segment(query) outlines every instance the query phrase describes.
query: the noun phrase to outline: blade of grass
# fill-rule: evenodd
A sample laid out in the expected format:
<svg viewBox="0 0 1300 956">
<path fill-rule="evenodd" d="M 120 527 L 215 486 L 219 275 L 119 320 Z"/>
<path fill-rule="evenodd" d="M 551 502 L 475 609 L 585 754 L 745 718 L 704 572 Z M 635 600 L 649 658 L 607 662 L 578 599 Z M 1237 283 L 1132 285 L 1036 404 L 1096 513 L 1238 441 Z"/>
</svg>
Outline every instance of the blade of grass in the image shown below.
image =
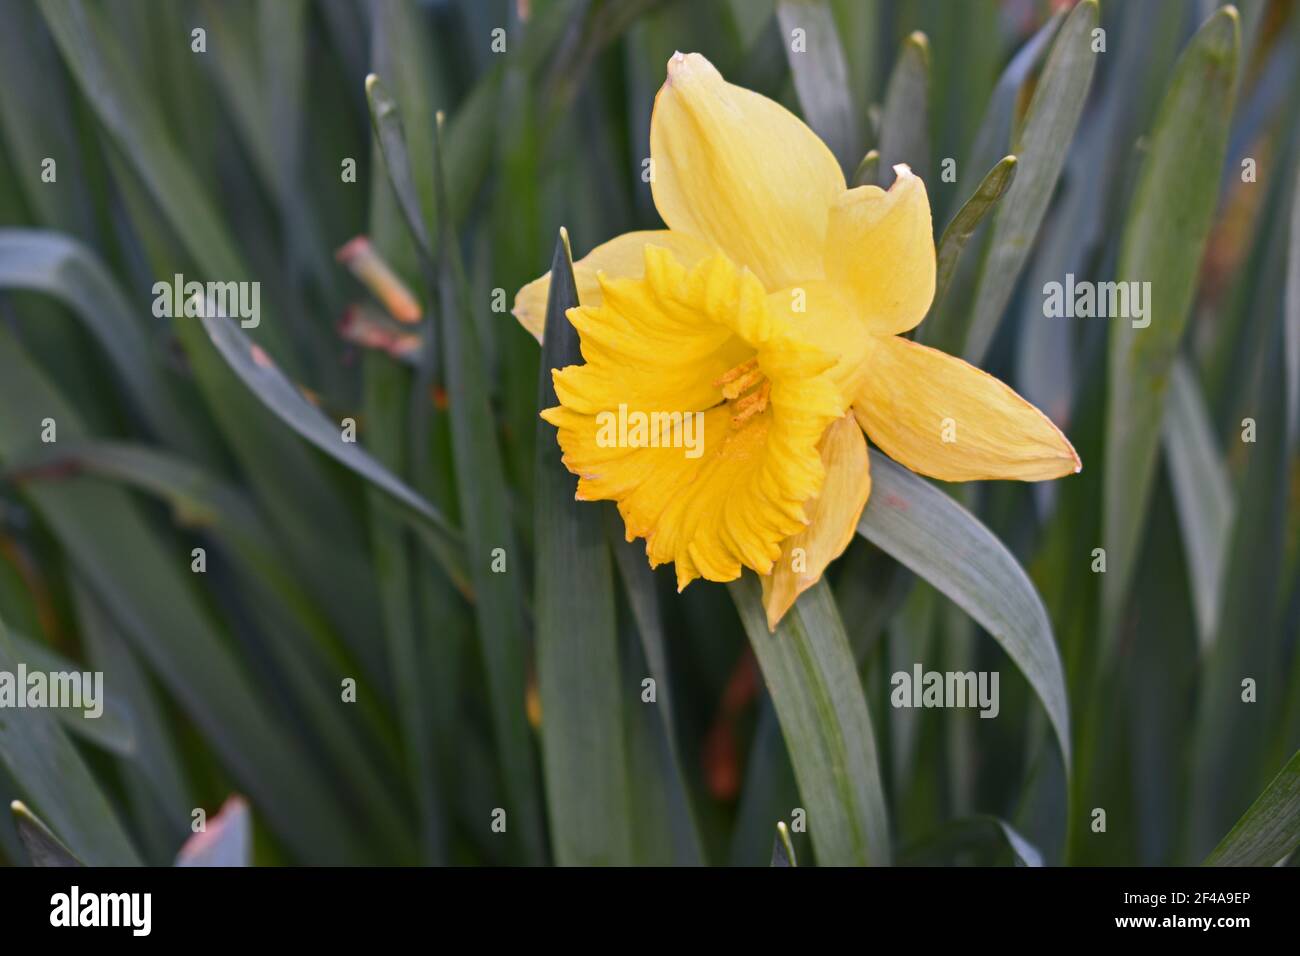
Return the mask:
<svg viewBox="0 0 1300 956">
<path fill-rule="evenodd" d="M 109 134 L 104 143 L 108 163 L 149 268 L 156 277 L 196 271 L 205 279 L 232 281 L 251 278 L 194 171 L 183 162 L 156 101 L 148 97 L 139 71 L 131 68 L 100 7 L 54 0 L 41 8 L 96 119 Z M 200 325 L 181 317 L 170 326 L 183 347 L 199 391 L 272 522 L 288 544 L 300 574 L 310 581 L 313 594 L 335 620 L 345 623 L 344 635 L 362 634 L 377 606 L 372 582 L 366 575 L 360 529 L 333 475 L 275 420 L 259 412 L 256 402 L 204 340 Z M 288 332 L 275 321 L 262 321 L 257 331 L 283 360 L 296 366 L 294 353 L 287 348 Z M 382 671 L 373 642 L 360 642 L 352 650 L 372 675 Z M 347 590 L 337 587 L 339 579 L 354 582 Z M 190 157 L 197 161 L 209 157 L 206 152 Z"/>
<path fill-rule="evenodd" d="M 675 860 L 678 864 L 697 865 L 704 863 L 697 818 L 677 736 L 676 702 L 667 653 L 667 638 L 652 570 L 646 561 L 644 550 L 626 540 L 616 509 L 606 509 L 606 533 L 638 634 L 647 669 L 656 686 L 656 709 L 661 723 L 672 777 L 666 784 L 670 789 Z"/>
<path fill-rule="evenodd" d="M 770 847 L 767 841 L 771 820 L 791 815 L 800 802 L 799 793 L 780 726 L 769 695 L 764 694 L 759 703 L 756 724 L 745 762 L 745 775 L 727 856 L 728 866 L 762 866 L 770 860 Z M 792 843 L 806 844 L 809 838 L 806 832 L 798 836 L 792 834 Z"/>
<path fill-rule="evenodd" d="M 1064 10 L 1057 10 L 1017 51 L 999 77 L 987 103 L 967 164 L 974 169 L 988 168 L 996 162 L 998 156 L 1005 153 L 1012 136 L 1013 121 L 1021 91 L 1026 81 L 1050 50 L 1053 39 L 1068 13 Z"/>
<path fill-rule="evenodd" d="M 16 800 L 11 803 L 10 808 L 19 838 L 32 866 L 70 868 L 81 867 L 85 865 L 51 832 L 49 828 L 20 801 Z"/>
<path fill-rule="evenodd" d="M 6 28 L 0 35 L 0 128 L 15 168 L 25 172 L 12 178 L 15 196 L 20 187 L 32 212 L 47 226 L 71 233 L 88 242 L 95 236 L 93 185 L 86 173 L 84 144 L 78 135 L 69 83 L 58 65 L 58 54 L 41 24 L 39 12 L 29 3 L 6 10 Z M 46 158 L 57 158 L 58 188 L 52 188 L 35 173 Z"/>
<path fill-rule="evenodd" d="M 1159 114 L 1135 192 L 1122 242 L 1116 277 L 1121 282 L 1148 283 L 1148 328 L 1121 319 L 1111 328 L 1105 466 L 1103 541 L 1108 563 L 1103 582 L 1103 647 L 1113 647 L 1139 548 L 1154 475 L 1169 372 L 1187 322 L 1203 252 L 1216 207 L 1217 187 L 1224 160 L 1236 82 L 1239 41 L 1238 15 L 1233 7 L 1224 7 L 1206 21 L 1181 56 Z"/>
<path fill-rule="evenodd" d="M 993 843 L 1008 851 L 1017 867 L 1040 867 L 1044 865 L 1041 852 L 1029 841 L 1007 822 L 995 816 L 977 815 L 948 823 L 926 839 L 905 849 L 901 855 L 903 862 L 908 865 L 932 865 L 951 862 L 953 856 L 960 852 Z"/>
<path fill-rule="evenodd" d="M 894 166 L 901 163 L 910 166 L 913 172 L 924 180 L 928 180 L 930 161 L 929 112 L 930 58 L 929 41 L 924 33 L 916 30 L 905 39 L 888 84 L 881 119 L 877 184 L 887 188 L 894 180 Z"/>
<path fill-rule="evenodd" d="M 542 815 L 532 746 L 525 713 L 525 657 L 527 648 L 520 568 L 522 554 L 517 550 L 509 512 L 509 498 L 495 422 L 487 393 L 485 370 L 471 315 L 470 297 L 449 215 L 439 215 L 438 320 L 444 346 L 442 373 L 447 384 L 456 489 L 464 525 L 470 577 L 476 596 L 475 610 L 487 673 L 499 757 L 507 787 L 509 808 L 525 859 L 539 862 L 543 852 Z M 442 130 L 435 134 L 435 180 L 439 210 L 449 210 L 446 173 L 442 155 Z M 493 567 L 507 561 L 501 573 Z"/>
<path fill-rule="evenodd" d="M 1203 863 L 1209 866 L 1272 866 L 1288 857 L 1300 843 L 1300 752 L 1297 751 Z"/>
<path fill-rule="evenodd" d="M 181 761 L 172 727 L 163 709 L 158 687 L 150 681 L 136 653 L 129 648 L 123 636 L 84 583 L 74 579 L 73 596 L 79 633 L 89 661 L 105 674 L 105 682 L 132 703 L 136 745 L 130 760 L 120 762 L 119 774 L 150 866 L 170 863 L 178 846 L 190 831 L 191 811 L 198 803 Z"/>
<path fill-rule="evenodd" d="M 537 640 L 537 668 L 542 707 L 542 750 L 551 833 L 556 861 L 563 865 L 607 865 L 625 863 L 631 859 L 632 837 L 624 734 L 621 680 L 611 562 L 603 528 L 602 506 L 578 502 L 574 495 L 575 479 L 564 467 L 553 427 L 539 418 L 535 475 L 536 578 L 534 599 Z M 551 371 L 582 362 L 577 333 L 565 313 L 579 304 L 566 233 L 562 229 L 554 253 L 538 384 L 538 410 L 558 404 Z"/>
<path fill-rule="evenodd" d="M 181 239 L 211 281 L 254 279 L 230 234 L 226 230 L 209 191 L 184 160 L 155 101 L 150 98 L 139 71 L 132 69 L 114 31 L 104 22 L 105 10 L 74 0 L 41 0 L 39 7 L 62 52 L 64 60 L 101 123 L 133 165 Z M 265 321 L 258 329 L 282 355 L 293 354 L 283 326 Z"/>
<path fill-rule="evenodd" d="M 73 478 L 55 482 L 30 481 L 20 488 L 100 599 L 251 794 L 263 805 L 267 818 L 303 859 L 344 861 L 366 858 L 343 809 L 333 801 L 334 791 L 292 745 L 264 707 L 183 577 L 190 553 L 166 551 L 123 491 Z M 0 327 L 0 460 L 23 456 L 36 440 L 34 426 L 45 416 L 54 418 L 63 437 L 78 438 L 82 429 L 75 414 L 41 372 L 31 365 L 10 333 Z M 53 818 L 56 825 L 67 835 L 63 821 Z"/>
<path fill-rule="evenodd" d="M 776 826 L 776 835 L 773 845 L 771 867 L 797 867 L 797 859 L 787 826 L 783 821 L 779 821 Z"/>
<path fill-rule="evenodd" d="M 1293 449 L 1300 440 L 1300 162 L 1297 162 L 1293 188 L 1285 281 L 1285 322 L 1284 343 L 1286 357 L 1288 434 Z"/>
<path fill-rule="evenodd" d="M 939 316 L 929 340 L 939 348 L 960 355 L 976 366 L 982 362 L 1028 257 L 1063 166 L 1089 91 L 1096 59 L 1091 38 L 1099 16 L 1096 0 L 1082 0 L 1069 14 L 1056 37 L 1036 87 L 1022 127 L 1010 150 L 1018 159 L 1018 175 L 995 214 L 972 305 L 954 302 L 951 310 Z"/>
<path fill-rule="evenodd" d="M 28 797 L 51 822 L 74 855 L 92 865 L 138 865 L 140 859 L 103 792 L 55 717 L 43 708 L 6 708 L 0 721 L 0 758 Z M 0 672 L 17 673 L 18 656 L 4 626 L 0 621 Z M 31 850 L 30 832 L 19 831 Z"/>
<path fill-rule="evenodd" d="M 772 634 L 768 629 L 758 579 L 749 572 L 729 586 L 773 701 L 805 806 L 817 862 L 822 865 L 883 865 L 889 862 L 889 828 L 874 736 L 864 693 L 856 672 L 845 632 L 828 585 L 823 581 L 806 591 Z"/>
<path fill-rule="evenodd" d="M 936 281 L 934 298 L 931 313 L 938 314 L 962 252 L 980 224 L 993 209 L 1014 181 L 1018 165 L 1017 157 L 1009 155 L 1004 157 L 987 173 L 975 191 L 966 201 L 945 228 L 937 247 Z"/>
<path fill-rule="evenodd" d="M 1285 436 L 1285 379 L 1279 287 L 1274 282 L 1270 305 L 1251 318 L 1265 324 L 1268 334 L 1261 337 L 1256 367 L 1260 369 L 1249 408 L 1262 430 L 1256 443 L 1243 443 L 1244 472 L 1239 481 L 1216 635 L 1199 668 L 1191 761 L 1187 854 L 1196 859 L 1209 850 L 1265 783 L 1271 739 L 1286 705 L 1286 645 L 1277 638 L 1285 632 L 1279 615 L 1287 548 L 1287 501 L 1294 473 L 1288 464 Z M 1247 695 L 1247 677 L 1253 682 L 1253 695 Z"/>
<path fill-rule="evenodd" d="M 1052 723 L 1068 774 L 1071 763 L 1069 708 L 1062 667 L 1046 610 L 1030 579 L 1006 547 L 983 524 L 944 492 L 883 456 L 875 455 L 872 462 L 873 491 L 858 526 L 858 532 L 945 594 L 1002 645 L 1038 695 Z"/>
<path fill-rule="evenodd" d="M 1203 651 L 1211 645 L 1217 629 L 1222 598 L 1223 574 L 1233 517 L 1234 505 L 1225 462 L 1216 441 L 1206 405 L 1193 371 L 1185 361 L 1176 359 L 1171 370 L 1162 435 L 1183 541 L 1183 551 L 1189 575 L 1189 585 L 1197 620 L 1199 643 Z"/>
<path fill-rule="evenodd" d="M 314 603 L 292 571 L 289 559 L 252 502 L 235 486 L 219 480 L 202 468 L 169 453 L 125 442 L 64 439 L 11 460 L 0 474 L 15 480 L 42 475 L 89 474 L 126 485 L 166 502 L 178 526 L 203 532 L 227 550 L 237 571 L 245 575 L 260 604 L 270 600 L 283 604 L 282 618 L 291 629 L 284 632 L 287 639 L 298 629 L 312 636 L 314 644 L 300 642 L 300 647 L 327 670 L 352 673 L 356 665 L 323 611 Z M 357 702 L 373 726 L 379 728 L 383 721 L 373 702 L 362 697 Z M 397 507 L 377 489 L 388 515 Z"/>
<path fill-rule="evenodd" d="M 778 0 L 776 14 L 784 35 L 786 55 L 802 110 L 809 125 L 830 148 L 844 168 L 861 153 L 863 139 L 859 114 L 850 91 L 847 64 L 829 0 Z M 792 38 L 795 29 L 802 30 L 804 45 L 796 50 Z"/>
<path fill-rule="evenodd" d="M 157 435 L 185 451 L 195 451 L 193 432 L 178 412 L 176 395 L 159 374 L 157 364 L 149 359 L 152 352 L 140 321 L 116 283 L 91 251 L 73 239 L 49 231 L 21 229 L 0 229 L 0 287 L 33 290 L 53 296 L 65 303 L 85 325 L 106 354 L 124 388 L 131 394 L 136 409 Z"/>
<path fill-rule="evenodd" d="M 403 746 L 413 797 L 420 810 L 422 861 L 427 864 L 445 862 L 446 839 L 439 813 L 439 791 L 417 642 L 411 557 L 401 521 L 380 507 L 378 489 L 367 490 L 372 499 L 371 531 L 373 552 L 396 697 L 395 703 L 402 729 Z M 400 471 L 405 449 L 405 411 L 409 374 L 383 356 L 369 355 L 364 365 L 366 430 L 367 446 L 376 459 Z"/>
<path fill-rule="evenodd" d="M 110 686 L 104 686 L 102 698 L 96 702 L 103 707 L 96 717 L 87 716 L 88 708 L 54 707 L 48 708 L 67 731 L 119 756 L 131 756 L 136 750 L 135 722 L 131 703 Z M 15 660 L 25 664 L 29 671 L 72 673 L 88 673 L 92 669 L 69 660 L 45 644 L 12 629 L 9 633 Z"/>
<path fill-rule="evenodd" d="M 403 513 L 412 517 L 427 534 L 431 549 L 451 578 L 462 587 L 467 580 L 461 550 L 464 546 L 459 534 L 438 510 L 356 444 L 342 440 L 342 429 L 331 421 L 302 394 L 261 348 L 253 344 L 234 321 L 218 314 L 214 303 L 210 302 L 201 321 L 212 343 L 230 368 L 267 409 L 302 437 L 384 492 L 402 507 Z"/>
<path fill-rule="evenodd" d="M 850 187 L 855 187 L 872 184 L 877 181 L 880 159 L 880 155 L 878 149 L 871 149 L 862 158 L 855 169 L 849 183 Z"/>
</svg>

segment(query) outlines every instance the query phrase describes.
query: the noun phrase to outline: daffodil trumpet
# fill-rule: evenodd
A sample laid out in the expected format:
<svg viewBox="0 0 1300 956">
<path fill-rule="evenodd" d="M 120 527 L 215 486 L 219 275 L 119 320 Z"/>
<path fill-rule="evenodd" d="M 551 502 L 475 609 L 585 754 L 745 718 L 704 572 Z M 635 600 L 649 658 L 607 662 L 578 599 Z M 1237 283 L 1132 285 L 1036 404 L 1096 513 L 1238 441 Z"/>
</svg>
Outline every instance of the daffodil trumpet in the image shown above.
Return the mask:
<svg viewBox="0 0 1300 956">
<path fill-rule="evenodd" d="M 925 317 L 935 291 L 935 253 L 930 208 L 924 183 L 900 164 L 891 188 L 849 187 L 831 151 L 805 124 L 778 103 L 727 82 L 703 55 L 677 53 L 671 59 L 650 120 L 653 200 L 668 229 L 625 233 L 597 247 L 573 266 L 580 304 L 566 313 L 579 335 L 584 363 L 552 371 L 558 403 L 540 414 L 556 428 L 564 463 L 578 478 L 578 500 L 616 500 L 629 539 L 644 537 L 650 565 L 674 563 L 679 591 L 696 578 L 732 581 L 747 567 L 761 575 L 767 622 L 771 628 L 850 542 L 871 489 L 867 439 L 916 473 L 947 481 L 990 479 L 1045 480 L 1079 471 L 1081 463 L 1071 444 L 1048 418 L 1002 382 L 965 362 L 902 337 Z M 699 416 L 699 455 L 689 456 L 671 442 L 609 441 L 609 415 Z M 541 340 L 550 274 L 527 284 L 515 297 L 514 315 Z"/>
</svg>

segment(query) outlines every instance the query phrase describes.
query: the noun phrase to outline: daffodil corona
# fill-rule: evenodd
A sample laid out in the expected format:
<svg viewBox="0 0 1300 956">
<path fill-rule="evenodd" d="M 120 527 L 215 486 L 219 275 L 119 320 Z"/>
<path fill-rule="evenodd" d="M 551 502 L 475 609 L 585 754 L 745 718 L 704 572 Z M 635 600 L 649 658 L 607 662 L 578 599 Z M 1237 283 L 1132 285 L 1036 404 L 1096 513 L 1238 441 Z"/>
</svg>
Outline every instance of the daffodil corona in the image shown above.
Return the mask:
<svg viewBox="0 0 1300 956">
<path fill-rule="evenodd" d="M 928 198 L 923 183 L 901 164 L 891 188 L 849 187 L 832 153 L 807 126 L 778 103 L 728 83 L 702 55 L 678 53 L 671 60 L 650 121 L 654 203 L 669 229 L 627 233 L 598 246 L 573 267 L 581 305 L 567 313 L 580 338 L 584 363 L 553 372 L 558 405 L 541 413 L 556 428 L 566 467 L 578 476 L 579 500 L 616 500 L 630 539 L 644 536 L 651 565 L 674 562 L 679 590 L 696 578 L 732 581 L 747 567 L 761 575 L 768 623 L 772 627 L 848 545 L 871 490 L 866 436 L 891 457 L 918 473 L 949 481 L 1001 478 L 1042 481 L 1080 470 L 1075 450 L 1048 418 L 1000 381 L 951 356 L 900 337 L 924 318 L 935 290 L 935 252 Z M 549 274 L 519 290 L 513 313 L 540 340 L 543 329 Z M 672 433 L 610 428 L 611 415 L 663 423 L 700 422 L 691 456 Z"/>
</svg>

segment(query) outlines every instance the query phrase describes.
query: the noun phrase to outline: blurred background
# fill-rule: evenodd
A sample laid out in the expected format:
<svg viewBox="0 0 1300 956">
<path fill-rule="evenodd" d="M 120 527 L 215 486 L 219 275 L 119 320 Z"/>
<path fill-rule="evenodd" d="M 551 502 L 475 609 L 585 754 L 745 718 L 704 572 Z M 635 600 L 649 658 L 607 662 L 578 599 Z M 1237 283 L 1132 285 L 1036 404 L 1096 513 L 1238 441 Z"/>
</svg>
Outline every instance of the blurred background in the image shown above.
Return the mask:
<svg viewBox="0 0 1300 956">
<path fill-rule="evenodd" d="M 611 527 L 606 683 L 575 690 L 588 711 L 543 702 L 534 643 L 539 346 L 507 312 L 517 288 L 548 269 L 563 225 L 577 257 L 624 230 L 661 227 L 643 172 L 653 98 L 674 50 L 703 52 L 729 80 L 787 104 L 829 143 L 852 181 L 889 183 L 897 161 L 924 177 L 951 282 L 915 335 L 997 375 L 1054 418 L 1082 455 L 1082 475 L 1040 487 L 1006 482 L 943 489 L 1006 544 L 1039 592 L 1063 669 L 1057 701 L 1069 714 L 1069 772 L 1036 683 L 936 582 L 860 536 L 827 575 L 871 716 L 894 863 L 1143 864 L 1200 863 L 1289 760 L 1300 742 L 1300 201 L 1297 197 L 1300 6 L 1290 0 L 1243 0 L 1233 15 L 1209 0 L 1086 3 L 992 0 L 401 2 L 397 0 L 47 0 L 5 4 L 0 39 L 0 621 L 0 666 L 103 671 L 106 713 L 0 711 L 0 797 L 22 800 L 73 856 L 91 863 L 172 862 L 202 809 L 210 822 L 231 793 L 247 798 L 221 819 L 251 826 L 253 863 L 769 863 L 777 821 L 787 821 L 800 863 L 815 861 L 789 751 L 728 589 L 701 580 L 681 594 Z M 929 669 L 999 672 L 1001 713 L 891 708 L 890 675 L 921 661 Z M 1154 326 L 1139 333 L 1122 320 L 1045 318 L 1042 287 L 1066 278 L 1152 282 Z M 261 323 L 244 331 L 156 313 L 154 284 L 186 280 L 260 282 Z M 571 856 L 556 826 L 598 782 L 555 769 L 574 746 L 615 754 L 619 802 L 590 809 L 590 829 L 621 835 L 609 854 Z M 21 866 L 30 857 L 11 819 L 0 822 L 0 860 Z M 659 689 L 654 707 L 640 696 L 648 674 Z"/>
</svg>

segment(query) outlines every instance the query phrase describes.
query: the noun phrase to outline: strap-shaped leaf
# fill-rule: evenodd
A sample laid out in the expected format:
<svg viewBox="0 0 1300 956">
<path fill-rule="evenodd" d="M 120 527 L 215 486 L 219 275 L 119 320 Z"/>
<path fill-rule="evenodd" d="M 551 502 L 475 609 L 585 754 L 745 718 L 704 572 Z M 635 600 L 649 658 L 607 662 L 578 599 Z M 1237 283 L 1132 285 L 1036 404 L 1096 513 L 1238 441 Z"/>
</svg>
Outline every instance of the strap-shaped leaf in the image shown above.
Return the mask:
<svg viewBox="0 0 1300 956">
<path fill-rule="evenodd" d="M 909 35 L 904 41 L 888 83 L 881 119 L 877 184 L 887 188 L 895 180 L 894 166 L 901 163 L 909 165 L 917 176 L 928 180 L 930 159 L 929 114 L 930 55 L 928 39 L 924 33 L 917 31 Z"/>
<path fill-rule="evenodd" d="M 937 246 L 936 281 L 933 310 L 937 313 L 950 284 L 961 253 L 980 224 L 993 209 L 1014 181 L 1018 163 L 1017 157 L 1008 154 L 990 169 L 973 194 L 969 197 L 946 227 Z"/>
<path fill-rule="evenodd" d="M 942 491 L 879 453 L 872 456 L 872 492 L 857 531 L 945 594 L 1000 643 L 1029 682 L 1044 705 L 1057 736 L 1068 772 L 1071 757 L 1068 701 L 1061 662 L 1045 608 L 1033 584 L 1009 550 L 982 523 Z"/>
<path fill-rule="evenodd" d="M 1059 31 L 1037 85 L 1023 125 L 1010 150 L 1020 159 L 1017 178 L 996 211 L 972 307 L 961 306 L 956 317 L 944 316 L 945 326 L 934 344 L 946 351 L 959 352 L 972 364 L 980 364 L 986 354 L 1030 252 L 1066 158 L 1090 85 L 1096 58 L 1091 39 L 1099 17 L 1096 0 L 1084 0 L 1074 8 Z"/>
<path fill-rule="evenodd" d="M 120 756 L 130 757 L 134 752 L 136 744 L 132 705 L 111 687 L 105 686 L 101 697 L 95 703 L 96 707 L 51 707 L 50 712 L 57 717 L 67 731 Z M 69 660 L 45 643 L 12 630 L 9 635 L 12 642 L 15 660 L 26 665 L 28 672 L 36 671 L 48 673 L 93 673 L 95 668 Z"/>
<path fill-rule="evenodd" d="M 770 866 L 781 868 L 789 868 L 798 867 L 797 858 L 788 828 L 783 821 L 779 821 L 776 826 L 776 836 L 774 840 Z"/>
<path fill-rule="evenodd" d="M 150 348 L 139 318 L 140 310 L 133 309 L 97 257 L 89 249 L 65 235 L 32 229 L 0 229 L 0 288 L 27 289 L 55 296 L 70 307 L 102 348 L 142 417 L 160 437 L 189 449 L 195 445 L 179 414 L 174 395 L 159 373 L 159 366 L 150 361 Z"/>
<path fill-rule="evenodd" d="M 535 519 L 537 549 L 536 612 L 538 677 L 542 706 L 542 738 L 547 800 L 556 860 L 562 864 L 603 865 L 629 863 L 632 844 L 622 698 L 631 688 L 621 686 L 612 566 L 604 531 L 603 506 L 574 500 L 575 479 L 564 467 L 553 427 L 538 419 Z M 561 233 L 554 252 L 538 388 L 539 410 L 557 405 L 551 370 L 581 362 L 577 333 L 565 315 L 578 301 L 566 235 Z"/>
<path fill-rule="evenodd" d="M 265 352 L 248 338 L 234 321 L 218 314 L 215 305 L 210 301 L 201 320 L 211 340 L 226 363 L 265 407 L 302 437 L 386 493 L 416 519 L 413 523 L 454 581 L 464 588 L 467 580 L 461 549 L 464 544 L 459 534 L 436 508 L 393 474 L 357 444 L 342 441 L 340 428 L 308 401 Z"/>
<path fill-rule="evenodd" d="M 861 124 L 849 84 L 847 63 L 832 10 L 827 0 L 780 0 L 775 11 L 784 37 L 784 45 L 799 102 L 810 127 L 825 141 L 842 166 L 851 163 L 862 147 Z M 795 30 L 802 31 L 802 44 L 796 45 L 793 39 Z"/>
<path fill-rule="evenodd" d="M 1272 866 L 1289 855 L 1300 843 L 1300 751 L 1298 751 L 1205 860 L 1205 865 L 1220 866 Z"/>
<path fill-rule="evenodd" d="M 1204 650 L 1212 641 L 1218 624 L 1224 569 L 1233 517 L 1233 499 L 1225 462 L 1216 442 L 1205 402 L 1191 368 L 1181 360 L 1173 364 L 1163 426 L 1163 440 L 1183 541 L 1183 549 L 1188 570 L 1190 591 L 1196 615 L 1200 645 Z"/>
<path fill-rule="evenodd" d="M 1236 82 L 1239 45 L 1239 18 L 1232 6 L 1219 9 L 1198 31 L 1181 57 L 1159 113 L 1131 204 L 1115 278 L 1122 283 L 1146 283 L 1147 319 L 1114 319 L 1111 327 L 1105 457 L 1103 537 L 1108 569 L 1103 581 L 1103 643 L 1111 648 L 1136 562 L 1154 475 L 1169 372 L 1187 323 L 1205 245 L 1217 205 L 1218 184 L 1226 149 Z"/>
<path fill-rule="evenodd" d="M 908 865 L 932 865 L 950 861 L 954 853 L 994 843 L 1009 852 L 1017 867 L 1040 867 L 1044 865 L 1041 852 L 1009 823 L 997 816 L 978 815 L 953 821 L 941 827 L 922 841 L 904 850 L 902 862 Z"/>
<path fill-rule="evenodd" d="M 0 715 L 0 759 L 24 792 L 57 829 L 72 849 L 61 848 L 94 865 L 137 865 L 140 859 L 104 794 L 79 753 L 53 715 L 42 707 L 6 707 Z M 25 832 L 20 826 L 20 835 L 37 865 L 70 865 L 56 862 L 39 862 L 38 858 L 58 859 L 60 844 L 45 827 L 35 823 Z M 15 681 L 19 662 L 4 625 L 0 621 L 0 672 Z M 21 820 L 24 807 L 14 807 Z M 28 689 L 22 686 L 15 691 L 25 695 Z"/>
<path fill-rule="evenodd" d="M 14 800 L 10 806 L 18 836 L 33 866 L 38 867 L 80 867 L 84 865 L 50 830 L 43 822 L 30 811 L 22 801 Z"/>
<path fill-rule="evenodd" d="M 822 865 L 883 865 L 889 862 L 889 829 L 874 735 L 864 693 L 840 617 L 828 585 L 823 581 L 806 591 L 772 634 L 768 629 L 758 578 L 747 573 L 729 586 L 776 710 L 805 809 L 817 860 Z"/>
</svg>

